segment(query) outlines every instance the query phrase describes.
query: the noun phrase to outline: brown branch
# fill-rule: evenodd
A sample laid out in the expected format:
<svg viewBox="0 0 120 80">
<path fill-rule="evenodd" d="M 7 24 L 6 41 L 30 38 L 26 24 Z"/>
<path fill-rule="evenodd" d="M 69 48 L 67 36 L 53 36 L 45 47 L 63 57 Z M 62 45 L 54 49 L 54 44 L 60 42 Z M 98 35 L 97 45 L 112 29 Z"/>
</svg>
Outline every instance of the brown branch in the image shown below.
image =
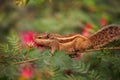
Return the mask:
<svg viewBox="0 0 120 80">
<path fill-rule="evenodd" d="M 102 50 L 120 50 L 120 47 L 110 47 L 106 48 L 99 48 L 86 50 L 85 52 L 90 52 Z"/>
<path fill-rule="evenodd" d="M 33 62 L 39 60 L 39 58 L 34 58 L 36 59 L 33 59 L 22 61 L 14 63 L 15 65 L 20 64 L 21 64 L 29 62 Z"/>
<path fill-rule="evenodd" d="M 85 52 L 90 52 L 102 50 L 109 50 L 107 49 L 112 50 L 120 50 L 120 47 L 109 47 L 107 48 L 99 48 L 86 50 Z M 19 62 L 14 63 L 15 65 L 20 64 L 26 63 L 29 62 L 33 62 L 39 60 L 39 58 L 34 58 L 36 59 L 32 59 Z"/>
</svg>

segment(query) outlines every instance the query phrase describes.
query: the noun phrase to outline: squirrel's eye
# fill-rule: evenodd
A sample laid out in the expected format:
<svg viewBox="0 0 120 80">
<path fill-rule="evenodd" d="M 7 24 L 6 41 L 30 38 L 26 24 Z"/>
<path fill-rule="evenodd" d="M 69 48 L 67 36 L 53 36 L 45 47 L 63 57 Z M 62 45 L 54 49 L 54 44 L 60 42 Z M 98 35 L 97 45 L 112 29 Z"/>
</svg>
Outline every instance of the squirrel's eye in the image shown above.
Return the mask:
<svg viewBox="0 0 120 80">
<path fill-rule="evenodd" d="M 37 38 L 42 39 L 42 37 L 40 36 Z"/>
</svg>

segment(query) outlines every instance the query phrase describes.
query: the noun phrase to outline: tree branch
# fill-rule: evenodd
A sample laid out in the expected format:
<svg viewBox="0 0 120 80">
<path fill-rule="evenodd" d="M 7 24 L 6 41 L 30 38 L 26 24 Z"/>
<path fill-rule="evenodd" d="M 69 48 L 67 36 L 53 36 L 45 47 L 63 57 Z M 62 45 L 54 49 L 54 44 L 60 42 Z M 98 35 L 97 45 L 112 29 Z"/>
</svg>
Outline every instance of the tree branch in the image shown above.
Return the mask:
<svg viewBox="0 0 120 80">
<path fill-rule="evenodd" d="M 39 58 L 34 58 L 36 59 L 33 59 L 22 61 L 14 63 L 15 65 L 20 64 L 21 64 L 29 62 L 33 62 L 39 60 Z"/>
<path fill-rule="evenodd" d="M 90 52 L 102 50 L 109 50 L 107 49 L 112 50 L 120 50 L 120 47 L 109 47 L 107 48 L 99 48 L 86 50 L 85 52 Z M 32 59 L 19 62 L 14 63 L 15 65 L 20 64 L 26 63 L 29 62 L 33 62 L 39 60 L 39 58 L 34 58 L 36 59 Z"/>
<path fill-rule="evenodd" d="M 120 50 L 120 47 L 107 47 L 109 48 L 105 47 L 107 48 L 99 48 L 86 50 L 85 52 L 90 52 L 102 50 Z"/>
</svg>

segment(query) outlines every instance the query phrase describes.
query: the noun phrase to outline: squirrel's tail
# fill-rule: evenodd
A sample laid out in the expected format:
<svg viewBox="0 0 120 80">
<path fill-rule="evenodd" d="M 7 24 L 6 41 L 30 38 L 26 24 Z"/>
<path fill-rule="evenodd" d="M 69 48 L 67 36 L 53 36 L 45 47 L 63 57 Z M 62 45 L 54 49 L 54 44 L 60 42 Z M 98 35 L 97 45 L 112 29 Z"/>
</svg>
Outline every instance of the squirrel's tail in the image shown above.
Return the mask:
<svg viewBox="0 0 120 80">
<path fill-rule="evenodd" d="M 120 38 L 120 25 L 115 25 L 111 24 L 113 25 L 108 25 L 104 27 L 97 32 L 91 36 L 89 38 L 90 42 L 91 42 L 93 47 L 101 47 L 107 44 L 108 44 L 108 43 Z"/>
</svg>

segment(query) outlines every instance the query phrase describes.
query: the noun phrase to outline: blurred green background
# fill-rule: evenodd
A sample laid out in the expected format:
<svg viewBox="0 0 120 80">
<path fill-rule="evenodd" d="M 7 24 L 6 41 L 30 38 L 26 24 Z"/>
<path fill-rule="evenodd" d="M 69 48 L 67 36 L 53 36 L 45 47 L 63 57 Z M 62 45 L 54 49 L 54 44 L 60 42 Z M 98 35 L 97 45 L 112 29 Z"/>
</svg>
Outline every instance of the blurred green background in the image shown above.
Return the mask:
<svg viewBox="0 0 120 80">
<path fill-rule="evenodd" d="M 54 33 L 64 34 L 79 33 L 83 35 L 83 32 L 86 28 L 88 24 L 92 26 L 90 33 L 90 34 L 94 34 L 94 33 L 105 25 L 114 24 L 120 24 L 120 0 L 0 0 L 0 43 L 6 43 L 0 45 L 0 70 L 1 68 L 0 75 L 0 80 L 16 80 L 21 74 L 20 69 L 22 64 L 20 65 L 14 65 L 13 63 L 37 58 L 40 60 L 32 64 L 37 65 L 36 71 L 38 71 L 37 74 L 35 75 L 41 76 L 40 72 L 39 71 L 47 71 L 44 73 L 48 73 L 48 77 L 52 72 L 54 72 L 50 70 L 54 70 L 54 66 L 56 67 L 55 69 L 60 68 L 60 72 L 56 70 L 55 76 L 52 77 L 57 79 L 49 79 L 50 80 L 88 80 L 87 77 L 86 76 L 90 77 L 90 80 L 120 80 L 120 61 L 119 50 L 118 52 L 116 51 L 102 50 L 98 52 L 93 52 L 93 54 L 88 54 L 88 56 L 83 57 L 83 62 L 86 62 L 81 64 L 82 60 L 75 61 L 66 54 L 62 52 L 58 52 L 56 53 L 57 55 L 51 57 L 50 52 L 49 50 L 44 52 L 40 52 L 39 49 L 32 50 L 28 50 L 23 47 L 23 50 L 21 50 L 21 42 L 18 46 L 19 39 L 18 39 L 21 32 L 29 32 L 41 33 L 45 32 Z M 70 72 L 73 71 L 80 73 L 74 76 L 66 76 L 66 74 Z M 94 79 L 93 77 L 99 78 L 98 74 L 99 72 L 103 79 Z M 13 34 L 17 34 L 17 37 L 12 36 L 14 37 L 9 36 L 9 35 Z M 120 41 L 119 41 L 115 44 L 116 43 L 112 43 L 117 46 Z M 49 65 L 49 61 L 52 61 L 53 63 Z M 9 39 L 5 39 L 8 35 Z M 67 79 L 63 79 L 63 77 L 67 77 Z M 75 78 L 77 79 L 71 79 L 71 77 Z M 7 41 L 10 44 L 6 44 Z M 60 78 L 57 78 L 56 73 L 57 75 Z M 43 79 L 44 80 L 49 80 L 48 79 Z M 79 77 L 81 78 L 77 78 L 77 76 Z M 30 80 L 34 80 L 36 79 L 32 79 Z M 37 79 L 37 80 L 41 80 L 41 79 Z M 88 67 L 85 66 L 88 65 Z M 50 68 L 53 67 L 53 69 Z M 89 65 L 90 62 L 90 67 Z M 18 79 L 21 80 L 23 79 Z"/>
<path fill-rule="evenodd" d="M 101 24 L 101 20 L 104 19 L 107 21 L 107 24 L 116 24 L 120 23 L 120 0 L 0 0 L 0 41 L 4 42 L 5 41 L 5 37 L 11 33 L 16 32 L 16 33 L 20 33 L 22 31 L 33 31 L 39 33 L 43 32 L 58 33 L 62 34 L 75 33 L 82 33 L 83 28 L 84 30 L 85 25 L 89 23 L 93 25 L 94 29 L 94 31 L 98 30 L 102 25 Z M 27 1 L 26 4 L 26 5 L 21 1 Z M 15 4 L 16 2 L 17 4 L 17 5 Z"/>
</svg>

